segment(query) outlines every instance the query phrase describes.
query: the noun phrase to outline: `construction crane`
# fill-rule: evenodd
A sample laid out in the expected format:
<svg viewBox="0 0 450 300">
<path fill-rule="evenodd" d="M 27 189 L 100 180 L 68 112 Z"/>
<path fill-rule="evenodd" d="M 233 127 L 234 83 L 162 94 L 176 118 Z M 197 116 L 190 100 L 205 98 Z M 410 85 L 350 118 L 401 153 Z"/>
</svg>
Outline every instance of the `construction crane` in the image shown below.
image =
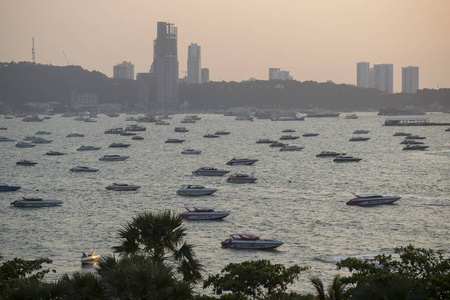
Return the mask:
<svg viewBox="0 0 450 300">
<path fill-rule="evenodd" d="M 64 52 L 65 51 L 62 52 L 64 56 L 67 63 L 67 65 L 71 65 L 70 64 Z"/>
<path fill-rule="evenodd" d="M 32 39 L 32 63 L 35 64 L 36 62 L 35 57 L 35 53 L 34 40 L 34 36 Z"/>
</svg>

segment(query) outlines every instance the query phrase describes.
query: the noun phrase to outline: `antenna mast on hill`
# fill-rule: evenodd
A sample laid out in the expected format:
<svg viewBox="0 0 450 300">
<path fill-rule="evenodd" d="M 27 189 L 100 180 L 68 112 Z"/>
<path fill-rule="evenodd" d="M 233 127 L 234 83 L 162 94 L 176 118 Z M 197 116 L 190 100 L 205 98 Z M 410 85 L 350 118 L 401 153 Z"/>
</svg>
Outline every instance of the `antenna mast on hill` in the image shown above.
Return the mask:
<svg viewBox="0 0 450 300">
<path fill-rule="evenodd" d="M 68 60 L 67 57 L 64 52 L 63 50 L 63 54 L 67 63 L 67 65 L 71 65 L 70 64 Z"/>
<path fill-rule="evenodd" d="M 32 39 L 32 63 L 35 64 L 36 62 L 35 57 L 35 53 L 34 40 L 34 36 Z"/>
</svg>

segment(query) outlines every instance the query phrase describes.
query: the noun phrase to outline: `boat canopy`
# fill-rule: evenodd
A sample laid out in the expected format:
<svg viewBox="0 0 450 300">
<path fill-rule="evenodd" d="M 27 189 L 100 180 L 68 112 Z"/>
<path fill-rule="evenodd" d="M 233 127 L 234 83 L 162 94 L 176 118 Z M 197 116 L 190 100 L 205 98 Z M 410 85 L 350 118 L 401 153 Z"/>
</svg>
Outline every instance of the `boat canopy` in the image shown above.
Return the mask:
<svg viewBox="0 0 450 300">
<path fill-rule="evenodd" d="M 230 234 L 230 236 L 232 239 L 245 240 L 258 240 L 259 238 L 259 236 L 253 234 L 241 233 L 238 233 L 234 234 Z"/>
<path fill-rule="evenodd" d="M 210 212 L 214 211 L 214 209 L 210 207 L 206 206 L 196 206 L 186 205 L 185 208 L 187 211 L 192 212 Z"/>
</svg>

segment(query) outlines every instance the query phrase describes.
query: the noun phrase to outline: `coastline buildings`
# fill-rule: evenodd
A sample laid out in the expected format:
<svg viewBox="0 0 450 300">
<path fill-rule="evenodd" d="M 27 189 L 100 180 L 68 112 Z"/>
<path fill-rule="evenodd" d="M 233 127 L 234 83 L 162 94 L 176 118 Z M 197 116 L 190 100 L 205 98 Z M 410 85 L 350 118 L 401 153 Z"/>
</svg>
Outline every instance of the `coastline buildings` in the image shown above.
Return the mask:
<svg viewBox="0 0 450 300">
<path fill-rule="evenodd" d="M 209 69 L 207 68 L 201 68 L 201 83 L 206 83 L 210 81 L 209 78 Z"/>
<path fill-rule="evenodd" d="M 374 69 L 373 74 L 373 80 L 374 88 L 379 90 L 386 94 L 392 94 L 393 92 L 393 64 L 374 64 L 373 69 Z"/>
<path fill-rule="evenodd" d="M 165 110 L 179 109 L 178 91 L 179 67 L 177 49 L 177 28 L 172 23 L 162 22 L 157 22 L 157 37 L 154 41 L 154 57 L 151 71 L 156 77 L 156 104 L 150 109 Z"/>
<path fill-rule="evenodd" d="M 357 65 L 357 87 L 365 88 L 369 88 L 373 87 L 373 67 L 371 70 L 369 62 L 358 62 Z"/>
<path fill-rule="evenodd" d="M 409 66 L 407 67 L 402 67 L 402 91 L 403 93 L 414 94 L 416 93 L 419 87 L 419 67 L 415 66 Z"/>
<path fill-rule="evenodd" d="M 279 68 L 269 68 L 269 80 L 290 80 L 294 79 L 289 75 L 289 71 L 284 71 Z"/>
<path fill-rule="evenodd" d="M 156 108 L 156 75 L 149 73 L 136 73 L 137 104 L 137 108 L 145 111 Z"/>
<path fill-rule="evenodd" d="M 187 83 L 192 84 L 197 84 L 201 83 L 201 46 L 200 46 L 196 43 L 191 43 L 188 47 L 187 73 Z"/>
<path fill-rule="evenodd" d="M 131 62 L 127 62 L 125 61 L 113 67 L 113 78 L 116 79 L 129 79 L 134 80 L 134 66 Z"/>
</svg>

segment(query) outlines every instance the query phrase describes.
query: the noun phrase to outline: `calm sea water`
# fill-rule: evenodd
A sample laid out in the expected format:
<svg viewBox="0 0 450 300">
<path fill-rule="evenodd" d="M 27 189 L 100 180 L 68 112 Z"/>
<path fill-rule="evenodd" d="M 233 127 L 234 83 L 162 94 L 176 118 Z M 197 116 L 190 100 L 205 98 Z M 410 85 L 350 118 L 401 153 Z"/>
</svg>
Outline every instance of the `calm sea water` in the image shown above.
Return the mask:
<svg viewBox="0 0 450 300">
<path fill-rule="evenodd" d="M 125 114 L 114 119 L 100 114 L 96 123 L 85 123 L 57 116 L 39 123 L 26 123 L 18 119 L 0 119 L 0 126 L 9 128 L 0 134 L 19 141 L 39 130 L 52 131 L 51 135 L 41 136 L 54 141 L 31 148 L 16 148 L 15 143 L 1 142 L 0 181 L 22 187 L 18 192 L 0 193 L 0 251 L 6 260 L 16 257 L 27 259 L 50 257 L 57 272 L 48 278 L 55 281 L 61 274 L 81 270 L 80 255 L 83 250 L 96 248 L 99 254 L 112 253 L 111 247 L 117 245 L 116 234 L 122 225 L 139 212 L 169 209 L 182 213 L 184 204 L 208 205 L 218 210 L 228 210 L 232 214 L 222 221 L 185 222 L 188 242 L 194 245 L 197 255 L 206 268 L 205 276 L 216 274 L 228 263 L 265 259 L 288 266 L 294 264 L 311 267 L 310 271 L 304 273 L 292 290 L 303 291 L 310 289 L 309 276 L 318 275 L 327 283 L 337 272 L 334 262 L 349 256 L 368 257 L 382 253 L 392 253 L 393 247 L 411 244 L 450 253 L 450 148 L 450 132 L 445 132 L 446 127 L 383 127 L 385 117 L 370 113 L 358 113 L 359 120 L 347 120 L 342 115 L 338 118 L 311 118 L 296 122 L 274 122 L 269 120 L 241 121 L 220 115 L 199 115 L 203 118 L 195 124 L 180 124 L 185 115 L 174 115 L 167 126 L 142 123 L 148 130 L 140 133 L 145 140 L 135 141 L 130 137 L 104 134 L 104 130 L 136 123 L 125 121 Z M 283 241 L 284 245 L 273 251 L 255 251 L 222 249 L 220 244 L 230 233 L 248 232 Z M 194 177 L 191 172 L 202 166 L 210 166 L 253 175 L 259 179 L 256 183 L 241 185 L 226 183 L 226 177 Z M 308 132 L 319 133 L 317 137 L 302 137 L 289 143 L 305 147 L 301 152 L 282 152 L 265 144 L 254 143 L 261 138 L 278 139 L 285 128 L 296 129 L 295 136 Z M 348 206 L 344 203 L 352 197 L 352 192 L 402 196 L 395 205 L 365 208 Z M 10 202 L 24 195 L 35 195 L 65 201 L 61 207 L 23 209 L 10 206 Z M 425 151 L 402 151 L 401 138 L 392 136 L 396 131 L 404 131 L 427 137 L 425 143 L 430 147 Z M 175 192 L 183 184 L 199 184 L 220 189 L 214 195 L 194 198 L 178 196 Z M 334 163 L 331 158 L 316 158 L 321 151 L 337 151 L 363 158 L 359 163 Z M 137 192 L 108 192 L 105 187 L 113 182 L 124 182 L 143 186 Z M 234 156 L 260 159 L 254 166 L 226 166 L 226 162 Z M 97 160 L 105 154 L 126 154 L 132 157 L 124 162 L 105 162 Z M 348 142 L 356 129 L 369 130 L 370 141 L 362 142 Z M 73 173 L 68 170 L 79 164 L 101 169 L 95 173 Z M 231 131 L 230 135 L 214 139 L 203 138 L 204 134 L 219 130 Z M 426 116 L 437 122 L 450 122 L 450 114 L 435 113 Z M 29 159 L 39 162 L 35 167 L 16 166 L 16 160 Z M 128 149 L 107 148 L 111 142 L 127 142 L 132 144 Z M 189 147 L 202 150 L 202 155 L 181 155 L 182 149 Z M 81 145 L 102 146 L 100 151 L 75 151 Z M 164 144 L 167 138 L 186 138 L 184 144 Z M 44 156 L 48 150 L 67 152 L 64 156 Z M 187 126 L 189 133 L 173 132 L 176 126 Z M 65 137 L 70 133 L 84 133 L 85 137 Z"/>
</svg>

